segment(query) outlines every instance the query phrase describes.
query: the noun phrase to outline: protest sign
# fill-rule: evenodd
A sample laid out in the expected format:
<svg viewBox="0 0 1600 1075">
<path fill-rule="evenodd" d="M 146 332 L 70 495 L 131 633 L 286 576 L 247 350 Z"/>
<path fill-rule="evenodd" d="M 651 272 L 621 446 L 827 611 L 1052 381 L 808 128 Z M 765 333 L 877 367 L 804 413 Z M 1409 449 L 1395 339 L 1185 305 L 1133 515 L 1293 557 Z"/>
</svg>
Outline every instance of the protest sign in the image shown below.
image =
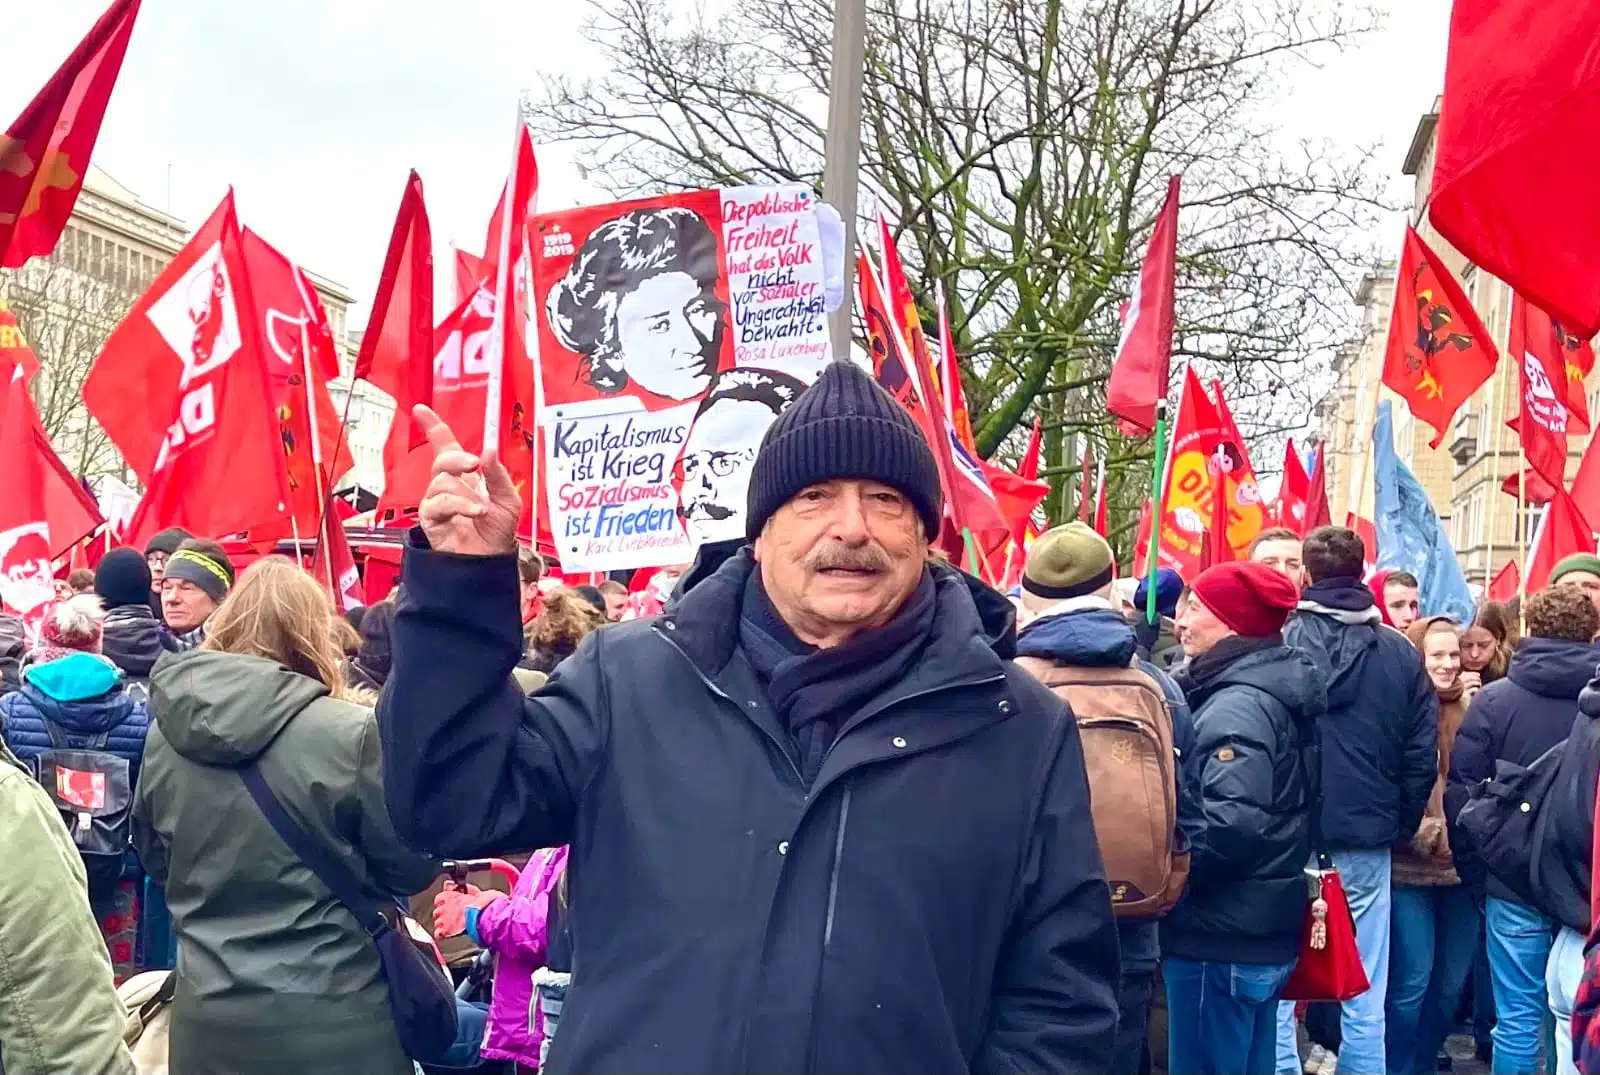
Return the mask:
<svg viewBox="0 0 1600 1075">
<path fill-rule="evenodd" d="M 691 192 L 539 215 L 531 221 L 545 488 L 552 531 L 564 571 L 600 571 L 685 561 L 704 542 L 743 536 L 748 475 L 761 438 L 773 419 L 816 377 L 830 356 L 816 197 L 806 187 L 791 185 Z"/>
</svg>

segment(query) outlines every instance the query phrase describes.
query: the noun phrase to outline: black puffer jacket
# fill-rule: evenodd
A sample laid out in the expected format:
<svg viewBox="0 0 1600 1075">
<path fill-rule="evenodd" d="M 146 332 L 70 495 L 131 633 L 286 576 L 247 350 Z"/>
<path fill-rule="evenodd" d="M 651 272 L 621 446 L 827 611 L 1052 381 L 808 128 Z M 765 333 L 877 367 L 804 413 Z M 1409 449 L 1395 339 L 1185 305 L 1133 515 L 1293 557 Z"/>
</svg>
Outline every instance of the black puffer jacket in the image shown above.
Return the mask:
<svg viewBox="0 0 1600 1075">
<path fill-rule="evenodd" d="M 1533 864 L 1533 879 L 1541 910 L 1587 937 L 1591 926 L 1590 903 L 1594 813 L 1597 781 L 1600 777 L 1600 679 L 1587 685 L 1578 702 L 1579 711 L 1565 743 L 1559 769 L 1540 818 Z"/>
<path fill-rule="evenodd" d="M 1356 582 L 1349 591 L 1367 602 L 1367 608 L 1357 611 L 1328 607 L 1306 599 L 1284 632 L 1286 643 L 1304 651 L 1322 672 L 1327 686 L 1327 712 L 1320 724 L 1323 801 L 1320 813 L 1321 840 L 1325 851 L 1381 849 L 1409 839 L 1416 833 L 1437 777 L 1438 700 L 1416 648 L 1399 632 L 1383 624 L 1367 588 Z"/>
<path fill-rule="evenodd" d="M 1304 870 L 1312 852 L 1312 807 L 1316 794 L 1316 728 L 1327 707 L 1322 675 L 1303 652 L 1284 646 L 1272 646 L 1249 653 L 1214 670 L 1192 663 L 1174 675 L 1193 706 L 1205 827 L 1192 852 L 1190 878 L 1181 902 L 1161 923 L 1162 955 L 1191 959 L 1267 964 L 1293 961 L 1299 948 L 1307 898 Z"/>
<path fill-rule="evenodd" d="M 667 615 L 594 631 L 539 692 L 525 699 L 509 676 L 522 653 L 515 557 L 454 557 L 419 548 L 415 534 L 403 568 L 408 587 L 394 625 L 394 668 L 379 704 L 386 796 L 398 830 L 415 845 L 459 857 L 568 843 L 573 980 L 549 1059 L 550 1072 L 1104 1072 L 1116 1022 L 1117 938 L 1095 837 L 1078 729 L 1066 706 L 1012 662 L 1012 608 L 999 594 L 937 566 L 934 626 L 910 672 L 848 718 L 810 786 L 800 779 L 794 744 L 738 647 L 740 611 L 753 560 L 747 550 L 684 590 Z"/>
<path fill-rule="evenodd" d="M 156 662 L 166 653 L 162 643 L 162 623 L 150 611 L 147 605 L 122 606 L 109 610 L 103 623 L 103 654 L 130 678 L 143 681 L 148 679 Z"/>
<path fill-rule="evenodd" d="M 1579 711 L 1578 698 L 1600 665 L 1600 648 L 1588 643 L 1529 637 L 1519 643 L 1506 677 L 1484 687 L 1472 700 L 1453 748 L 1445 795 L 1445 814 L 1453 826 L 1474 785 L 1493 777 L 1497 760 L 1525 767 L 1569 736 Z M 1452 830 L 1458 873 L 1469 883 L 1486 885 L 1488 895 L 1513 900 L 1512 894 L 1484 871 L 1465 840 L 1458 840 Z M 1593 806 L 1592 787 L 1588 803 Z"/>
</svg>

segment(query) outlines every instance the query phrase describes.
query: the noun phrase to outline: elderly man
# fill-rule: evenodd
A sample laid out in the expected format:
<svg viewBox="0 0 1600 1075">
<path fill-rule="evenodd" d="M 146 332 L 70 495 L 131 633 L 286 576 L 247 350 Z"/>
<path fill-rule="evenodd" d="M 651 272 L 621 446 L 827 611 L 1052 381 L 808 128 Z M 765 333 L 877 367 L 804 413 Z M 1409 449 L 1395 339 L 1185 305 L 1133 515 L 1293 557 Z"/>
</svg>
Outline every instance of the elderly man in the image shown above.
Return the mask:
<svg viewBox="0 0 1600 1075">
<path fill-rule="evenodd" d="M 1115 927 L 1092 823 L 1078 730 L 1067 707 L 1013 663 L 1012 609 L 1004 599 L 927 556 L 941 519 L 940 486 L 931 450 L 905 412 L 858 367 L 838 362 L 767 430 L 749 484 L 746 545 L 720 566 L 698 565 L 665 615 L 594 632 L 539 693 L 525 699 L 509 679 L 521 652 L 513 553 L 519 501 L 503 466 L 464 453 L 433 414 L 417 409 L 438 458 L 403 571 L 408 585 L 394 625 L 395 665 L 379 707 L 387 798 L 398 831 L 417 847 L 457 857 L 570 843 L 570 923 L 576 970 L 549 1064 L 554 1072 L 1094 1072 L 1106 1068 L 1117 1019 Z"/>
</svg>

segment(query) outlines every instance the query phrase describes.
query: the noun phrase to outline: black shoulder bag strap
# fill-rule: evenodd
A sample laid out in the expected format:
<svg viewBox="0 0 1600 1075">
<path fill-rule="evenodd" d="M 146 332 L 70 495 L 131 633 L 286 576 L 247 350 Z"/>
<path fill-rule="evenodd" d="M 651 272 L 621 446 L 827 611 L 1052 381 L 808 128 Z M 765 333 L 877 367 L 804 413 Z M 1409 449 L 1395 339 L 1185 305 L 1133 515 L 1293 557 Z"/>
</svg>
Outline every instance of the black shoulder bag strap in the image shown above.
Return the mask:
<svg viewBox="0 0 1600 1075">
<path fill-rule="evenodd" d="M 252 798 L 270 825 L 299 858 L 355 917 L 369 935 L 375 937 L 391 926 L 371 900 L 366 896 L 356 875 L 293 820 L 264 779 L 256 762 L 237 770 Z"/>
</svg>

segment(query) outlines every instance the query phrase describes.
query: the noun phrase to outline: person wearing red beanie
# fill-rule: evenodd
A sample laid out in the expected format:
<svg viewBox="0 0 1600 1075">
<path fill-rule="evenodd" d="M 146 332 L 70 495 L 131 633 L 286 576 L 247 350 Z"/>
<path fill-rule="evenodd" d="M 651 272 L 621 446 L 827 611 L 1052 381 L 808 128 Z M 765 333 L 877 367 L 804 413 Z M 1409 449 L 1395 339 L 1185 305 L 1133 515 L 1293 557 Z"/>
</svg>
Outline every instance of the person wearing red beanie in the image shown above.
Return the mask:
<svg viewBox="0 0 1600 1075">
<path fill-rule="evenodd" d="M 1262 563 L 1234 562 L 1213 566 L 1195 579 L 1180 621 L 1188 663 L 1172 674 L 1193 709 L 1205 836 L 1191 851 L 1191 874 L 1184 897 L 1162 923 L 1163 974 L 1167 988 L 1169 1057 L 1182 1059 L 1184 1072 L 1274 1072 L 1277 1002 L 1297 959 L 1306 904 L 1303 870 L 1311 852 L 1315 724 L 1327 708 L 1326 680 L 1306 654 L 1284 644 L 1281 632 L 1298 599 L 1297 588 L 1284 574 Z"/>
</svg>

